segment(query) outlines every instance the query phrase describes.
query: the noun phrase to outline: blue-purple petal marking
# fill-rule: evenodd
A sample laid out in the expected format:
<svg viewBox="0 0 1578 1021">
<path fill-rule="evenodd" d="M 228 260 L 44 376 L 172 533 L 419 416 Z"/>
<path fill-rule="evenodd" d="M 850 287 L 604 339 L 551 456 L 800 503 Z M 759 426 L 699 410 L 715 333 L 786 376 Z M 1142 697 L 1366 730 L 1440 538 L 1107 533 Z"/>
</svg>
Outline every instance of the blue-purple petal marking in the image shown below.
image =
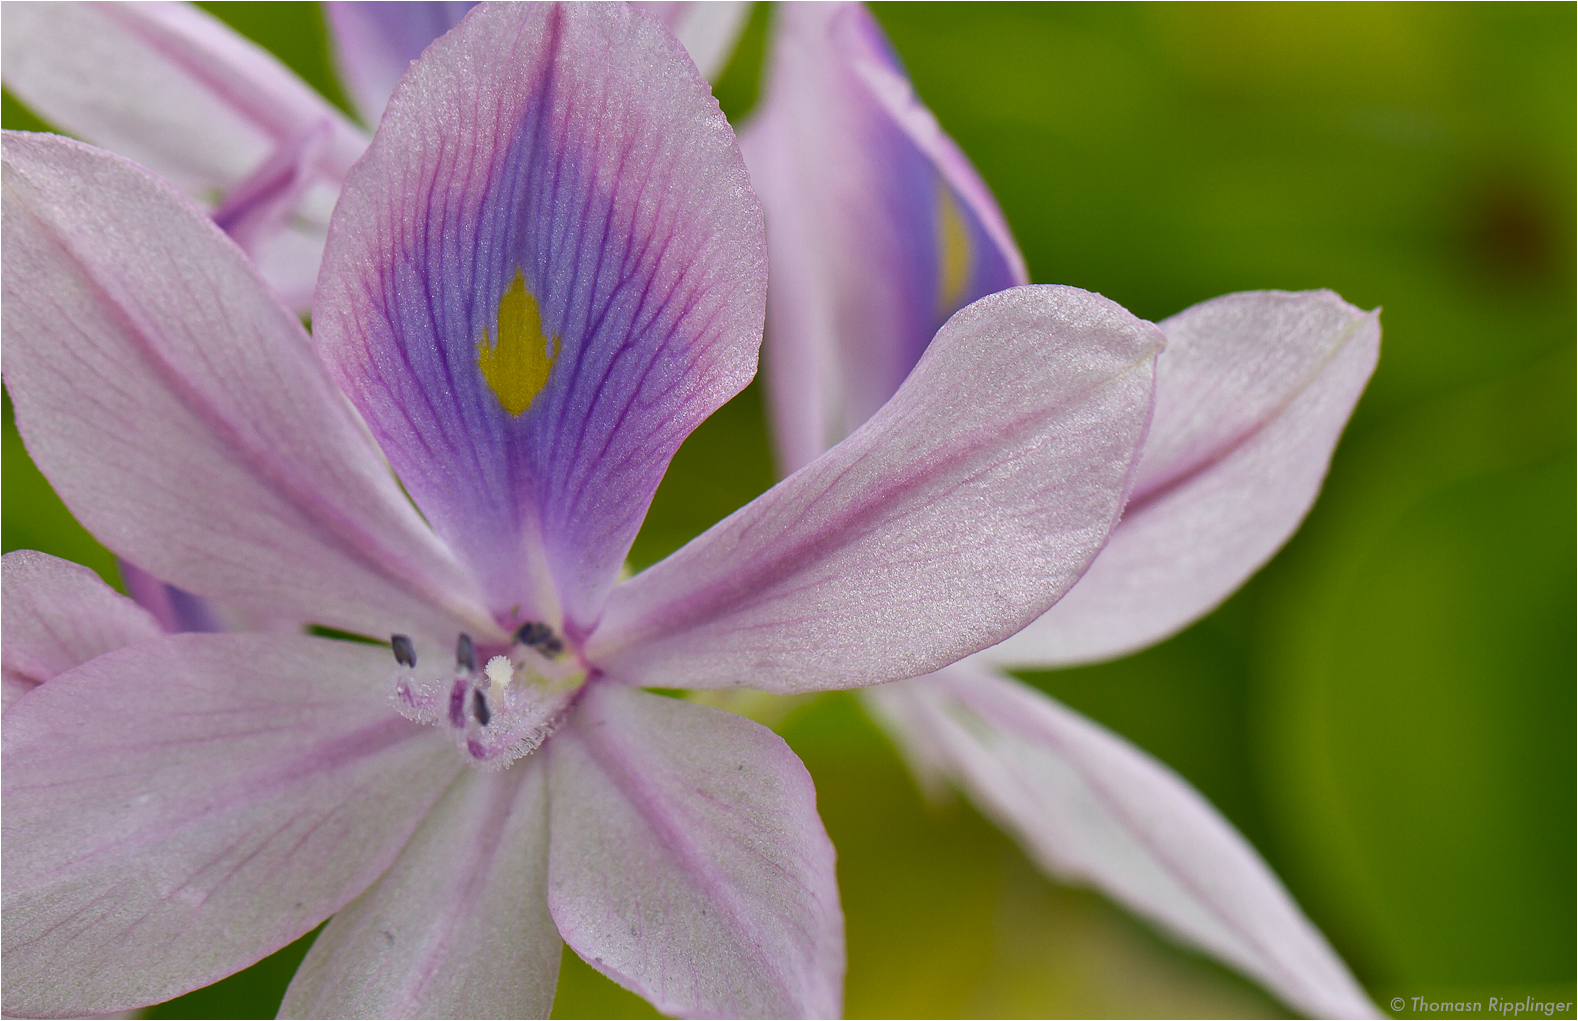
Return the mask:
<svg viewBox="0 0 1578 1021">
<path fill-rule="evenodd" d="M 478 576 L 499 622 L 545 621 L 576 639 L 594 624 L 667 463 L 690 430 L 749 381 L 754 371 L 765 297 L 765 247 L 760 212 L 728 124 L 678 43 L 655 20 L 616 5 L 503 5 L 478 9 L 425 53 L 398 87 L 371 150 L 349 177 L 333 222 L 316 304 L 315 337 L 338 382 L 361 411 L 417 505 Z"/>
<path fill-rule="evenodd" d="M 800 467 L 858 427 L 897 390 L 943 323 L 956 311 L 983 296 L 1027 281 L 1024 264 L 991 193 L 966 158 L 913 93 L 897 56 L 870 14 L 858 4 L 788 4 L 777 7 L 763 108 L 742 136 L 742 145 L 767 214 L 773 266 L 767 361 L 776 434 L 784 473 Z"/>
</svg>

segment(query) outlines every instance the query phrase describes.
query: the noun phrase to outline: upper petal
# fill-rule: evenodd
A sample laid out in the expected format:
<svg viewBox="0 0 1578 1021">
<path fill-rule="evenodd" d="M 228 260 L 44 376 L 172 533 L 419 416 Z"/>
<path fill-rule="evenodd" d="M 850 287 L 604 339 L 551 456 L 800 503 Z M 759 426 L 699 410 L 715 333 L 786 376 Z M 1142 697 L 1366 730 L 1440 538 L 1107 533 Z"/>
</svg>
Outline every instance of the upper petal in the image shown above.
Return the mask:
<svg viewBox="0 0 1578 1021">
<path fill-rule="evenodd" d="M 765 727 L 731 714 L 606 683 L 592 685 L 575 711 L 549 742 L 550 798 L 549 905 L 562 937 L 591 965 L 647 998 L 663 1013 L 692 1017 L 835 1017 L 840 1013 L 844 964 L 843 922 L 834 873 L 834 850 L 816 813 L 812 781 L 793 751 Z"/>
<path fill-rule="evenodd" d="M 360 0 L 333 0 L 323 5 L 335 64 L 342 80 L 364 122 L 376 126 L 397 83 L 430 43 L 460 23 L 474 5 L 476 0 L 401 0 L 397 2 L 364 2 Z"/>
<path fill-rule="evenodd" d="M 547 1017 L 554 998 L 562 945 L 547 908 L 548 837 L 547 802 L 541 756 L 532 756 L 503 773 L 464 769 L 386 873 L 368 890 L 341 910 L 314 942 L 285 995 L 280 1017 L 495 1018 Z"/>
<path fill-rule="evenodd" d="M 1249 843 L 1196 791 L 1172 771 L 1122 739 L 1027 686 L 995 675 L 971 660 L 926 677 L 875 688 L 866 693 L 901 744 L 925 767 L 940 769 L 960 782 L 982 809 L 1019 837 L 1032 857 L 1057 878 L 1090 883 L 1189 944 L 1217 956 L 1263 982 L 1291 1006 L 1314 1017 L 1380 1017 L 1352 975 Z"/>
<path fill-rule="evenodd" d="M 751 10 L 751 0 L 634 0 L 631 6 L 654 16 L 673 32 L 691 57 L 702 77 L 711 80 L 726 67 Z"/>
<path fill-rule="evenodd" d="M 597 666 L 632 684 L 677 687 L 743 686 L 782 692 L 863 685 L 932 671 L 1017 631 L 1071 586 L 1101 547 L 1126 496 L 1126 483 L 1149 417 L 1154 358 L 1162 342 L 1157 330 L 1102 297 L 1064 286 L 1014 288 L 979 300 L 950 319 L 895 397 L 851 437 L 670 557 L 617 588 L 586 654 Z"/>
<path fill-rule="evenodd" d="M 387 649 L 295 636 L 177 635 L 106 653 L 36 689 L 5 713 L 3 779 L 4 1011 L 11 1016 L 81 1016 L 145 1005 L 212 982 L 295 940 L 360 893 L 387 867 L 461 766 L 449 741 L 394 714 L 381 693 L 391 675 Z"/>
<path fill-rule="evenodd" d="M 787 4 L 777 7 L 763 105 L 742 136 L 741 145 L 767 216 L 771 270 L 766 362 L 775 441 L 784 473 L 799 468 L 856 428 L 894 393 L 940 327 L 954 312 L 985 294 L 1028 282 L 1024 264 L 994 200 L 972 165 L 918 100 L 874 18 L 859 4 Z"/>
<path fill-rule="evenodd" d="M 406 630 L 453 641 L 457 617 L 482 631 L 494 626 L 471 594 L 473 585 L 408 504 L 368 435 L 329 378 L 297 319 L 271 297 L 243 256 L 210 221 L 164 183 L 125 160 L 57 136 L 6 133 L 4 147 L 3 307 L 7 382 L 27 449 L 77 518 L 116 553 L 182 589 L 238 608 L 293 609 L 304 619 L 374 635 Z"/>
<path fill-rule="evenodd" d="M 336 377 L 366 418 L 419 507 L 480 575 L 495 613 L 587 629 L 616 574 L 672 453 L 692 428 L 750 380 L 763 316 L 765 259 L 760 216 L 727 122 L 680 48 L 656 23 L 619 5 L 481 7 L 424 53 L 392 98 L 372 149 L 349 178 L 333 222 L 314 323 L 315 338 Z"/>
<path fill-rule="evenodd" d="M 0 557 L 0 620 L 3 624 L 0 653 L 3 658 L 3 703 L 6 707 L 34 687 L 101 654 L 164 634 L 154 617 L 130 599 L 115 592 L 88 568 L 33 550 L 17 550 Z"/>
<path fill-rule="evenodd" d="M 310 170 L 323 183 L 322 194 L 308 195 L 305 187 L 295 197 L 293 218 L 277 221 L 275 235 L 291 235 L 247 250 L 264 257 L 265 276 L 301 309 L 308 302 L 335 189 L 368 142 L 366 136 L 275 58 L 192 4 L 172 3 L 7 3 L 4 7 L 3 64 L 5 85 L 47 121 L 86 140 L 141 163 L 208 207 L 217 206 L 283 147 L 320 123 L 325 133 Z"/>
<path fill-rule="evenodd" d="M 1377 314 L 1359 311 L 1329 291 L 1295 293 L 1257 292 L 1229 295 L 1196 305 L 1160 324 L 1169 345 L 1157 363 L 1156 412 L 1137 471 L 1134 493 L 1107 546 L 1083 578 L 1050 612 L 988 654 L 994 662 L 1047 666 L 1099 660 L 1139 649 L 1173 634 L 1216 607 L 1274 554 L 1297 528 L 1317 496 L 1338 439 L 1376 364 L 1381 333 Z"/>
</svg>

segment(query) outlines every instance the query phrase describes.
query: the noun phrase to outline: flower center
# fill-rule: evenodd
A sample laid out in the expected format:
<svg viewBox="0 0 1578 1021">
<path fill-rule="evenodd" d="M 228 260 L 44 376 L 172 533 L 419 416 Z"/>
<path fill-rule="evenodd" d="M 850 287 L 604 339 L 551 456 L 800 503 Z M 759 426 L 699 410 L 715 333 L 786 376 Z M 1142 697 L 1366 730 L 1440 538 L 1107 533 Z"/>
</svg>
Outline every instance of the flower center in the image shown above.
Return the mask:
<svg viewBox="0 0 1578 1021">
<path fill-rule="evenodd" d="M 455 668 L 449 675 L 423 681 L 416 677 L 417 651 L 409 636 L 394 635 L 391 642 L 397 663 L 406 670 L 399 673 L 391 700 L 396 710 L 411 721 L 450 729 L 462 754 L 475 766 L 491 770 L 502 769 L 539 747 L 554 730 L 586 676 L 576 658 L 565 654 L 564 642 L 546 624 L 528 623 L 517 629 L 512 646 L 496 650 L 479 670 L 477 650 L 470 636 L 462 633 L 457 640 Z"/>
</svg>

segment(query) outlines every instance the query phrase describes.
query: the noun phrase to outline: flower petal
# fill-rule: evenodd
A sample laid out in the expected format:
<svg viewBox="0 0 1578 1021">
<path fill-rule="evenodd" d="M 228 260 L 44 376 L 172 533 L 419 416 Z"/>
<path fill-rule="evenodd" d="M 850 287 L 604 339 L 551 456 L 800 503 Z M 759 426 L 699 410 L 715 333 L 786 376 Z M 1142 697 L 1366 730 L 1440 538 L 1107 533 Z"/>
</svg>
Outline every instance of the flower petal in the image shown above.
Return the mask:
<svg viewBox="0 0 1578 1021">
<path fill-rule="evenodd" d="M 554 998 L 562 944 L 547 909 L 548 833 L 544 769 L 537 755 L 502 773 L 466 769 L 434 808 L 394 864 L 367 892 L 338 912 L 312 946 L 286 993 L 280 1017 L 405 1017 L 496 1018 L 548 1017 Z"/>
<path fill-rule="evenodd" d="M 744 30 L 752 5 L 748 0 L 637 0 L 631 6 L 654 16 L 673 32 L 689 54 L 703 78 L 711 80 L 726 67 L 740 35 Z"/>
<path fill-rule="evenodd" d="M 895 397 L 851 437 L 667 559 L 617 588 L 587 658 L 620 680 L 647 686 L 706 688 L 739 685 L 779 692 L 858 686 L 932 671 L 1015 632 L 1071 586 L 1101 547 L 1124 501 L 1130 469 L 1149 417 L 1154 359 L 1162 340 L 1156 329 L 1102 297 L 1065 286 L 1014 288 L 979 300 L 950 319 Z"/>
<path fill-rule="evenodd" d="M 226 605 L 266 612 L 288 607 L 319 623 L 370 634 L 419 633 L 453 643 L 457 616 L 484 635 L 496 627 L 472 595 L 476 589 L 406 501 L 370 439 L 329 378 L 295 317 L 270 297 L 240 252 L 207 220 L 168 186 L 125 160 L 57 136 L 6 133 L 4 153 L 4 323 L 7 382 L 27 449 L 78 519 L 116 553 L 174 585 Z"/>
<path fill-rule="evenodd" d="M 3 766 L 4 1010 L 10 1016 L 81 1016 L 157 1002 L 228 975 L 299 937 L 363 891 L 390 863 L 461 766 L 452 746 L 436 732 L 399 718 L 379 694 L 392 675 L 387 650 L 314 638 L 246 635 L 176 635 L 109 652 L 39 687 L 5 713 Z"/>
<path fill-rule="evenodd" d="M 1209 612 L 1265 563 L 1295 531 L 1316 498 L 1339 437 L 1377 362 L 1380 336 L 1378 316 L 1354 308 L 1329 291 L 1297 293 L 1254 292 L 1224 296 L 1192 307 L 1160 324 L 1169 344 L 1157 365 L 1156 411 L 1123 520 L 1085 577 L 1049 613 L 986 655 L 998 663 L 1046 666 L 1103 660 L 1154 644 Z"/>
<path fill-rule="evenodd" d="M 298 310 L 310 310 L 327 224 L 303 239 L 292 225 L 305 201 L 316 190 L 321 190 L 318 168 L 333 140 L 331 122 L 324 118 L 283 140 L 253 173 L 225 195 L 223 203 L 211 213 L 213 220 L 252 258 L 261 275 L 273 285 L 283 301 Z"/>
<path fill-rule="evenodd" d="M 742 136 L 741 145 L 767 216 L 771 270 L 766 364 L 775 437 L 784 473 L 798 469 L 858 427 L 895 392 L 943 323 L 958 309 L 989 293 L 1029 282 L 1023 262 L 993 197 L 971 164 L 914 94 L 878 24 L 859 4 L 788 4 L 777 7 L 763 107 Z"/>
<path fill-rule="evenodd" d="M 165 633 L 195 632 L 214 633 L 230 630 L 262 630 L 262 628 L 227 628 L 216 609 L 207 601 L 175 586 L 169 585 L 150 574 L 123 560 L 118 560 L 117 565 L 127 592 L 137 604 L 151 614 Z M 299 631 L 303 628 L 299 625 L 293 629 Z"/>
<path fill-rule="evenodd" d="M 651 1001 L 663 1013 L 684 1016 L 751 1017 L 835 1017 L 840 1010 L 844 964 L 843 922 L 834 873 L 834 852 L 815 810 L 815 791 L 804 767 L 781 739 L 760 725 L 731 714 L 606 683 L 591 685 L 575 712 L 549 742 L 550 829 L 549 907 L 565 941 L 593 966 Z"/>
<path fill-rule="evenodd" d="M 428 2 L 371 2 L 336 0 L 323 4 L 335 64 L 341 78 L 365 124 L 377 125 L 396 84 L 429 44 L 460 23 L 475 4 L 474 0 L 432 0 Z"/>
<path fill-rule="evenodd" d="M 350 177 L 332 223 L 313 334 L 337 379 L 362 412 L 419 507 L 481 577 L 495 613 L 559 624 L 575 638 L 591 626 L 674 450 L 695 425 L 746 384 L 753 372 L 763 313 L 765 258 L 760 215 L 727 123 L 679 47 L 655 22 L 618 5 L 484 7 L 428 49 L 396 91 L 372 148 Z"/>
<path fill-rule="evenodd" d="M 6 707 L 38 685 L 103 653 L 164 634 L 156 620 L 136 603 L 114 591 L 88 568 L 34 550 L 17 550 L 0 557 L 0 620 L 4 620 L 0 654 L 3 658 L 3 703 Z"/>
<path fill-rule="evenodd" d="M 278 244 L 268 241 L 269 257 L 259 259 L 265 275 L 297 309 L 306 309 L 335 190 L 368 142 L 366 136 L 271 55 L 193 5 L 176 3 L 118 4 L 6 4 L 3 60 L 5 85 L 47 121 L 86 140 L 138 162 L 210 208 L 219 204 L 282 147 L 321 123 L 326 134 L 311 169 L 322 185 L 313 196 L 301 188 L 293 217 L 276 221 Z"/>
<path fill-rule="evenodd" d="M 1316 1017 L 1381 1017 L 1343 963 L 1253 848 L 1202 796 L 1168 768 L 1120 738 L 1030 688 L 967 661 L 930 676 L 872 689 L 866 693 L 899 742 L 961 783 L 983 810 L 1017 835 L 1033 858 L 1058 879 L 1092 884 L 1193 947 L 1208 952 L 1261 981 L 1294 1008 Z"/>
</svg>

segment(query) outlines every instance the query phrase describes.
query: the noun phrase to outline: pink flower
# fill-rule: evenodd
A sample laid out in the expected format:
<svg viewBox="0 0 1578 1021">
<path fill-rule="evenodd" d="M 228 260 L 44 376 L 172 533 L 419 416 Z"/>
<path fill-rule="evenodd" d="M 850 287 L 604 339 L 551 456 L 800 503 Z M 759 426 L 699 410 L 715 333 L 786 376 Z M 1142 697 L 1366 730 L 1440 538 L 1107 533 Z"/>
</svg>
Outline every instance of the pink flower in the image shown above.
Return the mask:
<svg viewBox="0 0 1578 1021">
<path fill-rule="evenodd" d="M 99 1013 L 160 1001 L 242 968 L 332 918 L 289 989 L 285 1014 L 540 1016 L 550 1008 L 562 943 L 672 1015 L 827 1016 L 840 1010 L 844 941 L 832 857 L 807 773 L 780 739 L 748 720 L 639 688 L 743 686 L 786 692 L 864 685 L 934 670 L 1002 640 L 1045 611 L 1095 558 L 1122 506 L 1150 410 L 1159 334 L 1107 300 L 1070 288 L 1024 288 L 983 299 L 952 318 L 889 402 L 845 440 L 660 564 L 621 582 L 622 562 L 671 455 L 691 429 L 753 376 L 767 273 L 761 216 L 731 132 L 694 65 L 656 20 L 617 7 L 480 7 L 411 66 L 366 153 L 349 170 L 328 230 L 310 337 L 233 242 L 175 189 L 122 158 L 56 136 L 7 133 L 4 144 L 3 310 L 8 382 L 27 448 L 76 516 L 116 554 L 215 606 L 391 638 L 390 648 L 274 632 L 160 634 L 154 618 L 64 563 L 28 553 L 6 557 L 4 769 L 4 1012 L 19 1016 Z"/>
<path fill-rule="evenodd" d="M 1335 443 L 1377 360 L 1379 321 L 1328 292 L 1260 292 L 1215 298 L 1160 323 L 1169 344 L 1158 360 L 1155 410 L 1120 521 L 1099 557 L 1056 606 L 1007 641 L 928 675 L 869 690 L 866 703 L 893 734 L 922 779 L 955 781 L 1054 877 L 1096 886 L 1178 938 L 1255 977 L 1298 1011 L 1343 1017 L 1376 1015 L 1364 992 L 1255 851 L 1203 797 L 1162 763 L 1006 673 L 1008 667 L 1039 669 L 1110 659 L 1163 640 L 1216 607 L 1286 542 L 1316 497 Z M 915 96 L 879 26 L 858 4 L 803 4 L 778 7 L 763 104 L 741 142 L 766 212 L 772 270 L 766 355 L 774 436 L 783 470 L 790 473 L 857 430 L 898 388 L 951 314 L 984 296 L 1019 294 L 1028 279 L 1022 258 L 986 184 Z"/>
</svg>

